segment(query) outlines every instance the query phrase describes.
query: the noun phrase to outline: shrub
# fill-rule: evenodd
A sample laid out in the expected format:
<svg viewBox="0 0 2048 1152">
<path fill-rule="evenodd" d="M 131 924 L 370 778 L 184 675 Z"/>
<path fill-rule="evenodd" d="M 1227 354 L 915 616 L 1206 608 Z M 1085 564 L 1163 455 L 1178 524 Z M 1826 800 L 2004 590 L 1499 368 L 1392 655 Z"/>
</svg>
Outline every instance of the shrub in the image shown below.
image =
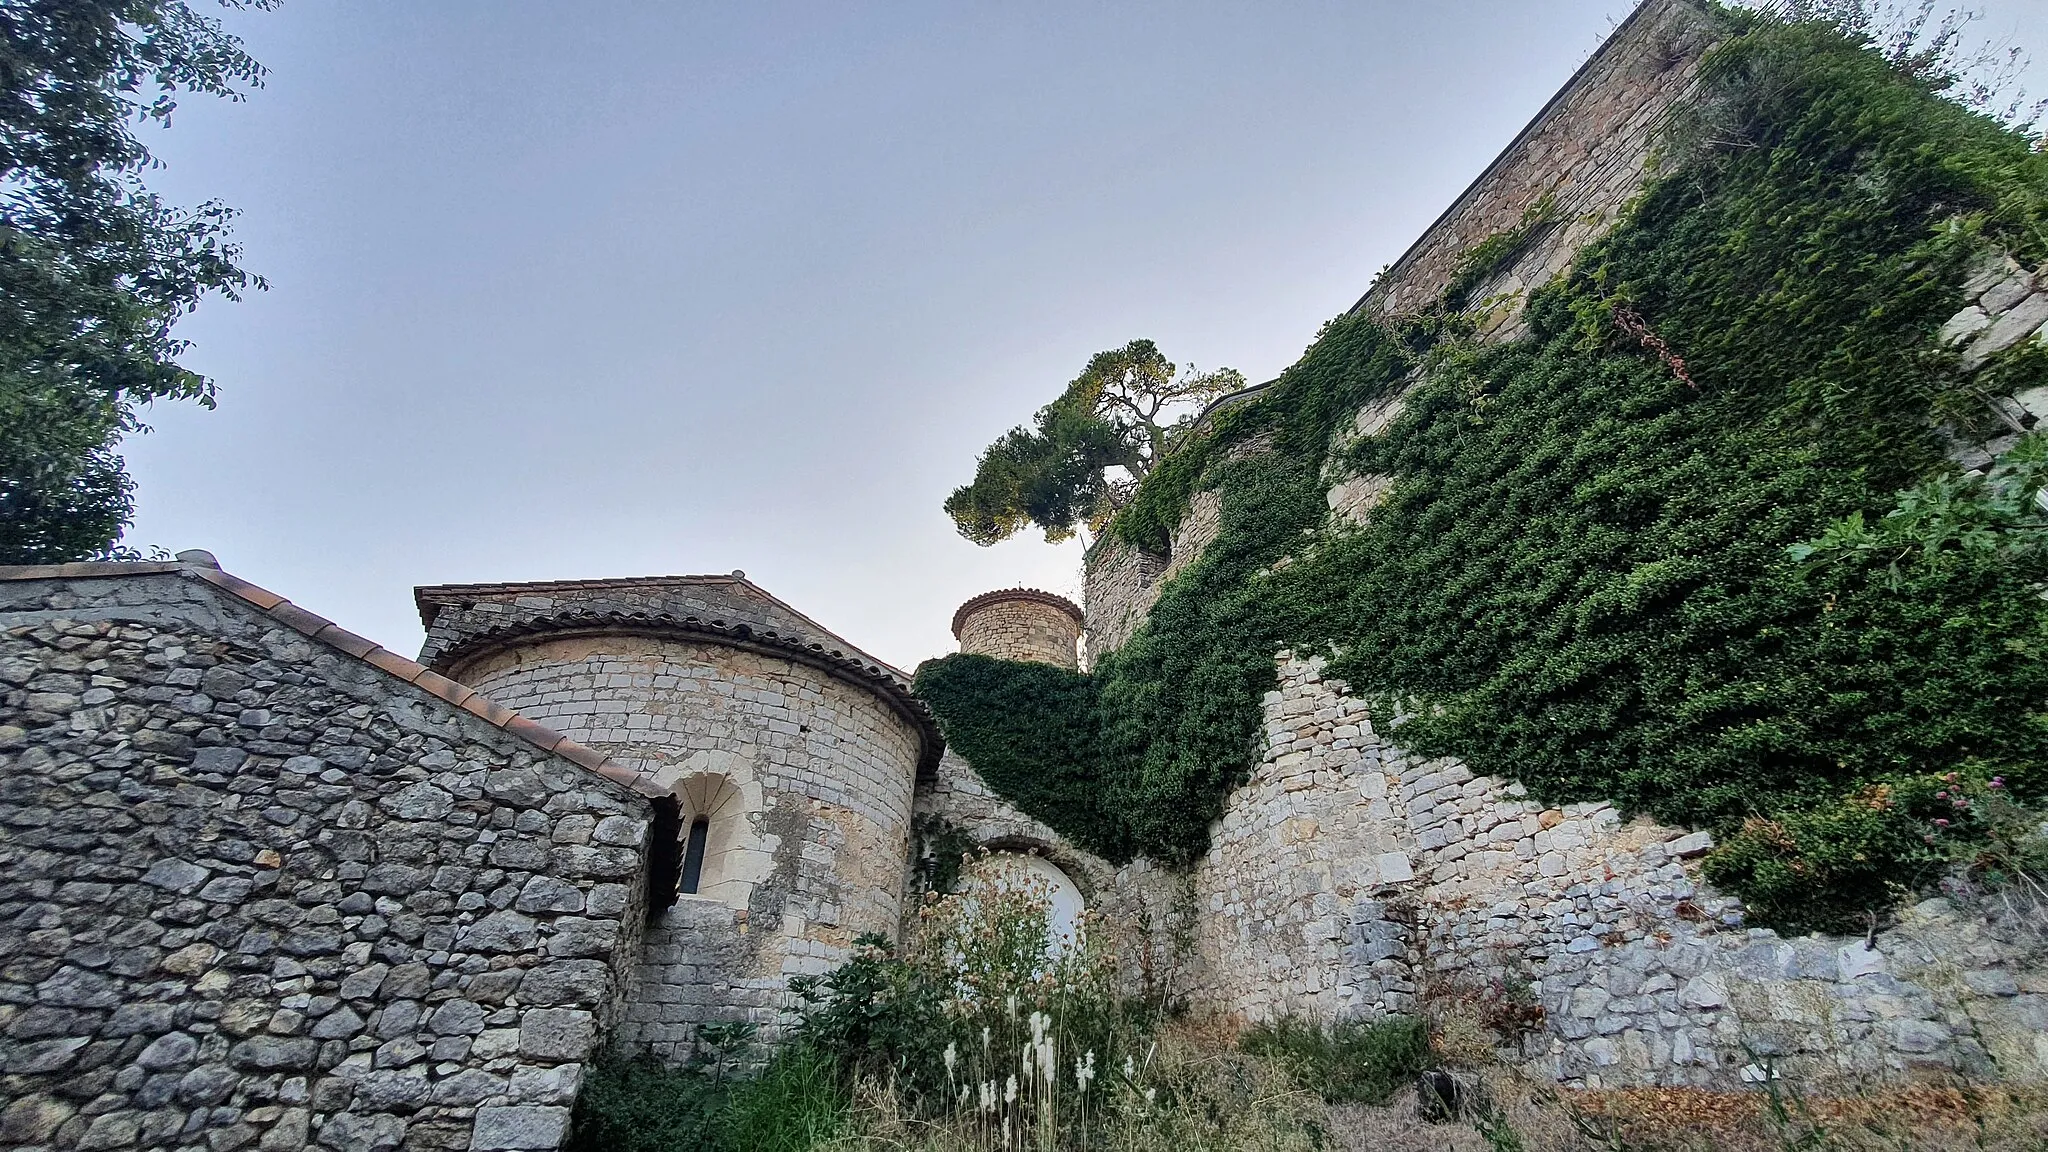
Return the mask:
<svg viewBox="0 0 2048 1152">
<path fill-rule="evenodd" d="M 592 1070 L 577 1099 L 568 1152 L 803 1152 L 835 1133 L 848 1104 L 831 1056 L 800 1042 L 782 1047 L 752 1074 L 728 1074 L 723 1061 L 694 1059 L 680 1066 L 668 1066 L 650 1057 L 601 1059 Z"/>
<path fill-rule="evenodd" d="M 717 1149 L 720 1145 L 719 1120 L 729 1085 L 720 1083 L 702 1071 L 667 1067 L 648 1056 L 628 1060 L 614 1056 L 601 1059 L 591 1070 L 577 1098 L 573 1132 L 567 1147 L 572 1152 L 667 1152 L 680 1148 Z"/>
<path fill-rule="evenodd" d="M 1298 1081 L 1330 1103 L 1359 1102 L 1383 1105 L 1395 1090 L 1413 1081 L 1430 1063 L 1429 1033 L 1422 1019 L 1394 1015 L 1369 1021 L 1342 1021 L 1327 1025 L 1290 1015 L 1249 1028 L 1239 1043 L 1246 1052 L 1272 1059 L 1289 1069 Z"/>
</svg>

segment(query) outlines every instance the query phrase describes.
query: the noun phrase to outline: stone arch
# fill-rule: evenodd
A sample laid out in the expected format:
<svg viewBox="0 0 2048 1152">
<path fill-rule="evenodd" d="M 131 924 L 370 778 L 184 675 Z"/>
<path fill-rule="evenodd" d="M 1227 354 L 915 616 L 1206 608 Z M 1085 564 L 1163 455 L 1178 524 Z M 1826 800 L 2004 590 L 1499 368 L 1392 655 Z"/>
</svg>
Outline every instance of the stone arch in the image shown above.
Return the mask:
<svg viewBox="0 0 2048 1152">
<path fill-rule="evenodd" d="M 1048 955 L 1059 955 L 1078 945 L 1087 903 L 1081 889 L 1068 873 L 1051 860 L 1035 852 L 1002 849 L 990 852 L 987 860 L 989 881 L 1005 889 L 1028 887 L 1044 891 L 1051 903 L 1047 947 Z"/>
<path fill-rule="evenodd" d="M 751 759 L 726 750 L 707 750 L 694 753 L 679 765 L 665 766 L 655 779 L 676 798 L 680 807 L 679 847 L 683 864 L 679 899 L 713 901 L 740 910 L 747 908 L 754 886 L 773 871 L 773 847 L 758 829 L 757 819 L 763 810 L 762 792 Z"/>
</svg>

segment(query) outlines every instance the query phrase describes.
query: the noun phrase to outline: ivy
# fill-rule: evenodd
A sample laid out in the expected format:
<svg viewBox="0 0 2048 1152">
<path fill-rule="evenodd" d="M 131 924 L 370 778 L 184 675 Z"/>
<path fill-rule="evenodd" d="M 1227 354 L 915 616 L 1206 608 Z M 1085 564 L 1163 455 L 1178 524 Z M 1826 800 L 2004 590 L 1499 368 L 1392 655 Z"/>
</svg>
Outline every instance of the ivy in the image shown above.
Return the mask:
<svg viewBox="0 0 2048 1152">
<path fill-rule="evenodd" d="M 1084 844 L 1186 864 L 1206 851 L 1208 827 L 1260 754 L 1260 696 L 1273 688 L 1275 651 L 1321 652 L 1355 692 L 1402 708 L 1401 746 L 1522 782 L 1547 801 L 1605 799 L 1668 822 L 1716 829 L 1726 843 L 1709 871 L 1769 922 L 1798 928 L 1854 925 L 1970 849 L 1969 829 L 1952 821 L 1934 840 L 1918 798 L 1949 772 L 2000 780 L 2004 798 L 2039 796 L 2048 755 L 2048 620 L 2032 569 L 1999 547 L 1953 548 L 1917 565 L 1840 527 L 1857 514 L 1873 520 L 1949 471 L 1939 428 L 1982 412 L 1955 355 L 1937 347 L 1936 330 L 1964 304 L 1959 285 L 1988 246 L 2036 263 L 2048 255 L 2048 161 L 2026 136 L 1942 98 L 1940 80 L 1903 70 L 1834 28 L 1728 13 L 1732 33 L 1701 65 L 1706 93 L 1667 144 L 1664 168 L 1613 230 L 1528 301 L 1526 337 L 1479 346 L 1447 306 L 1420 318 L 1338 317 L 1278 382 L 1161 461 L 1111 530 L 1127 543 L 1161 551 L 1195 491 L 1217 491 L 1223 514 L 1219 537 L 1165 587 L 1138 633 L 1054 695 L 1018 666 L 949 658 L 919 676 L 950 740 L 1006 795 Z M 1339 453 L 1342 467 L 1394 479 L 1386 499 L 1362 528 L 1330 522 L 1322 470 L 1335 434 L 1366 401 L 1400 388 L 1402 413 L 1385 432 Z M 1987 367 L 2004 389 L 2048 383 L 2048 357 L 2025 351 Z M 1828 564 L 1791 553 L 1802 542 L 1828 550 Z M 1908 800 L 1870 808 L 1877 787 Z"/>
</svg>

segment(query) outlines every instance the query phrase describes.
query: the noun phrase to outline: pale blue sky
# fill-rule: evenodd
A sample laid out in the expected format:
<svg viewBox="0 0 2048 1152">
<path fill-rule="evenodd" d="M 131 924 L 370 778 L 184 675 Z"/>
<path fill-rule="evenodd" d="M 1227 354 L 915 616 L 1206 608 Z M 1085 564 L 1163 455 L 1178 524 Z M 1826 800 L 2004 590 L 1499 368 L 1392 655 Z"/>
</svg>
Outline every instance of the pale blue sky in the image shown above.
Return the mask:
<svg viewBox="0 0 2048 1152">
<path fill-rule="evenodd" d="M 905 666 L 951 649 L 950 612 L 974 593 L 1022 582 L 1079 598 L 1078 546 L 1047 547 L 1034 533 L 990 550 L 961 541 L 938 506 L 989 441 L 1051 398 L 1096 350 L 1148 336 L 1174 358 L 1269 379 L 1466 185 L 1633 6 L 1626 0 L 1122 4 L 526 2 L 522 0 L 288 0 L 278 11 L 233 18 L 272 77 L 245 105 L 190 101 L 154 144 L 169 165 L 152 183 L 178 201 L 217 196 L 240 208 L 247 263 L 274 287 L 239 304 L 213 300 L 180 328 L 222 391 L 219 411 L 161 408 L 126 452 L 141 488 L 131 544 L 212 548 L 227 568 L 399 651 L 418 648 L 410 587 L 428 583 L 745 571 L 774 593 L 878 655 Z M 1991 0 L 1979 35 L 2048 45 L 2048 1 Z"/>
</svg>

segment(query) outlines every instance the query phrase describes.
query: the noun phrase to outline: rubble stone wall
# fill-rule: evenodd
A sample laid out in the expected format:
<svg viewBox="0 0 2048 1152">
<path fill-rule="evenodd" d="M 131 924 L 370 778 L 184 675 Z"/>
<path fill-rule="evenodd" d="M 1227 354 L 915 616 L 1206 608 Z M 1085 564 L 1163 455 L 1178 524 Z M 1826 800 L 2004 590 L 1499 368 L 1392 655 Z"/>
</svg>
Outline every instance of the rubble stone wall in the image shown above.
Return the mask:
<svg viewBox="0 0 2048 1152">
<path fill-rule="evenodd" d="M 1711 847 L 1711 837 L 1622 818 L 1599 802 L 1546 809 L 1513 783 L 1474 775 L 1457 760 L 1421 760 L 1404 753 L 1361 702 L 1321 675 L 1320 664 L 1281 657 L 1280 687 L 1265 698 L 1266 751 L 1252 779 L 1231 796 L 1208 857 L 1196 870 L 1197 934 L 1188 977 L 1199 1001 L 1258 1020 L 1292 1012 L 1328 1018 L 1413 1009 L 1418 995 L 1524 993 L 1544 1009 L 1545 1026 L 1522 1042 L 1529 1070 L 1574 1084 L 1739 1084 L 1753 1052 L 1787 1059 L 1810 1073 L 1885 1078 L 1937 1070 L 2021 1080 L 2048 1075 L 2048 923 L 2041 908 L 1957 907 L 1944 898 L 1925 902 L 1872 939 L 1814 936 L 1792 939 L 1745 926 L 1740 902 L 1702 886 L 1690 861 Z"/>
<path fill-rule="evenodd" d="M 1123 644 L 1142 623 L 1159 591 L 1168 560 L 1138 548 L 1113 535 L 1104 535 L 1091 546 L 1084 563 L 1084 633 L 1089 664 Z"/>
<path fill-rule="evenodd" d="M 875 694 L 811 667 L 768 655 L 707 642 L 634 635 L 541 636 L 454 668 L 457 680 L 644 774 L 685 800 L 685 829 L 704 803 L 716 859 L 709 857 L 701 895 L 685 895 L 650 929 L 619 1033 L 622 1043 L 671 1059 L 687 1056 L 698 1025 L 715 1020 L 747 1020 L 776 1031 L 790 976 L 828 972 L 844 960 L 861 933 L 896 934 L 906 888 L 910 817 L 919 750 L 919 734 Z"/>
<path fill-rule="evenodd" d="M 949 749 L 932 778 L 918 784 L 915 808 L 921 828 L 964 831 L 977 847 L 1031 852 L 1047 858 L 1073 880 L 1090 909 L 1101 915 L 1131 994 L 1178 999 L 1190 990 L 1187 956 L 1181 943 L 1191 934 L 1196 913 L 1191 876 L 1167 871 L 1142 858 L 1118 866 L 1076 846 L 993 791 L 963 758 Z"/>
<path fill-rule="evenodd" d="M 187 576 L 172 572 L 128 579 L 0 580 L 0 1101 L 0 1146 L 25 1148 L 496 1149 L 555 1148 L 587 1064 L 615 1015 L 622 966 L 637 947 L 648 804 L 636 795 L 350 655 L 299 634 Z"/>
</svg>

